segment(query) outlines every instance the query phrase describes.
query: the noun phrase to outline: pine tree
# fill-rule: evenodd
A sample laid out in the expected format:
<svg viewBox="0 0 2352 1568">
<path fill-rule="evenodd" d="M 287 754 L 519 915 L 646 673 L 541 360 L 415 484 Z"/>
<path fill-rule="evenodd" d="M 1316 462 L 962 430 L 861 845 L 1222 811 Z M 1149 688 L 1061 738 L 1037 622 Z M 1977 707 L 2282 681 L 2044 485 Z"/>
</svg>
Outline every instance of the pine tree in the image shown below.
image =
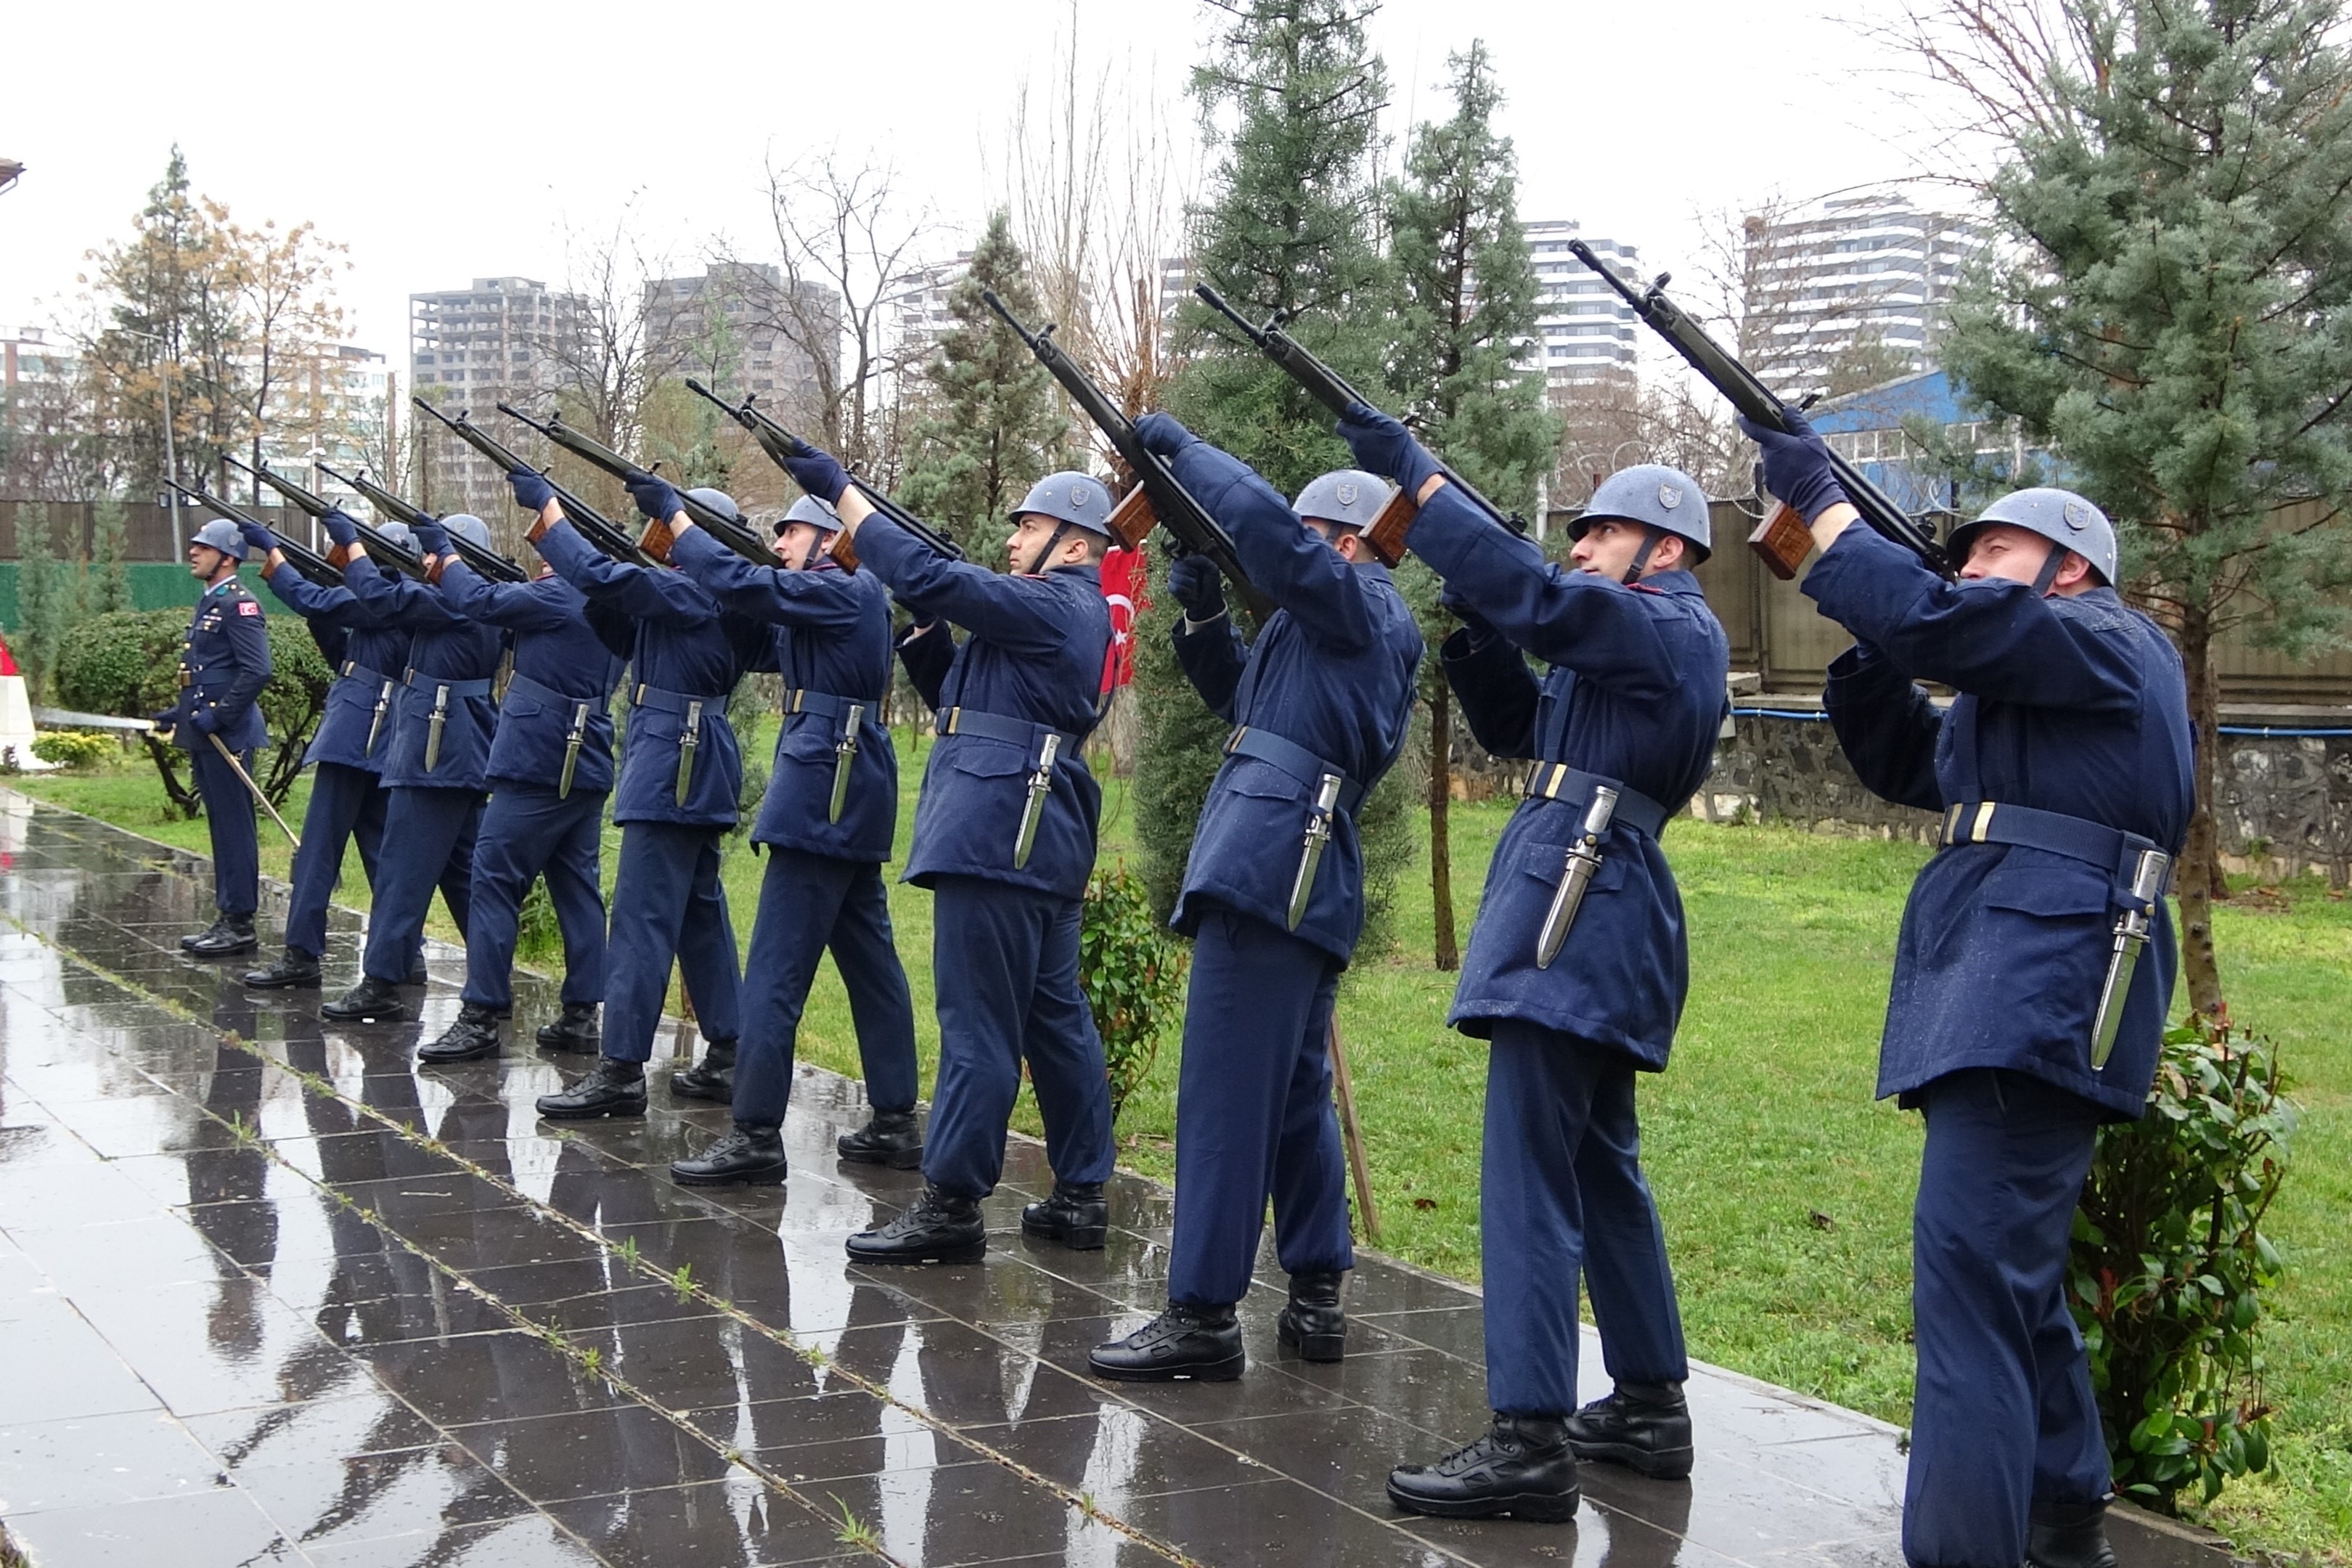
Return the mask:
<svg viewBox="0 0 2352 1568">
<path fill-rule="evenodd" d="M 1194 273 L 1253 319 L 1297 310 L 1287 330 L 1358 385 L 1378 385 L 1390 328 L 1373 164 L 1387 84 L 1385 68 L 1365 43 L 1365 9 L 1349 0 L 1216 0 L 1228 20 L 1190 89 L 1220 153 L 1207 204 L 1192 213 Z M 1200 435 L 1249 463 L 1286 494 L 1349 460 L 1329 415 L 1254 349 L 1220 331 L 1207 308 L 1189 300 L 1177 317 L 1177 350 L 1192 356 L 1170 389 L 1169 409 Z M 1225 731 L 1185 681 L 1169 646 L 1174 602 L 1162 591 L 1139 626 L 1135 686 L 1141 732 L 1136 782 L 1140 860 L 1150 897 L 1162 911 L 1171 907 Z M 1393 777 L 1372 794 L 1360 818 L 1370 895 L 1379 896 L 1377 867 L 1399 862 L 1388 845 L 1402 820 Z"/>
<path fill-rule="evenodd" d="M 1050 374 L 982 298 L 983 289 L 992 290 L 1025 323 L 1038 317 L 1037 294 L 1004 208 L 993 211 L 963 279 L 950 291 L 948 307 L 951 320 L 924 371 L 926 411 L 918 422 L 900 497 L 909 508 L 947 532 L 974 559 L 1003 565 L 1006 517 L 1039 477 L 1074 465 L 1068 419 Z"/>
<path fill-rule="evenodd" d="M 1511 142 L 1494 133 L 1493 116 L 1502 101 L 1484 41 L 1474 41 L 1468 52 L 1448 58 L 1454 116 L 1414 129 L 1402 177 L 1390 183 L 1386 198 L 1401 320 L 1390 379 L 1432 447 L 1496 505 L 1528 514 L 1536 505 L 1538 479 L 1552 465 L 1560 429 L 1547 404 L 1544 375 L 1523 358 L 1538 326 L 1538 281 L 1516 210 L 1516 157 Z M 1429 711 L 1427 789 L 1433 908 L 1433 963 L 1444 971 L 1459 965 L 1450 869 L 1451 718 L 1449 691 L 1434 652 L 1456 623 L 1437 603 L 1437 586 L 1427 568 L 1410 561 L 1397 574 L 1431 647 L 1420 681 Z"/>
<path fill-rule="evenodd" d="M 46 504 L 20 504 L 17 513 L 19 622 L 16 648 L 25 668 L 32 699 L 44 700 L 53 686 L 58 655 L 67 632 L 80 619 L 82 578 L 80 563 L 69 555 L 61 559 L 57 549 L 57 521 Z"/>
<path fill-rule="evenodd" d="M 2017 248 L 2014 264 L 1979 270 L 1958 293 L 1944 343 L 1947 367 L 1977 400 L 2053 447 L 2067 482 L 2091 494 L 2121 525 L 2126 587 L 2164 622 L 2182 652 L 2197 738 L 2197 797 L 2181 877 L 2184 966 L 2192 1006 L 2210 1015 L 2223 1005 L 2209 902 L 2223 895 L 2214 806 L 2220 756 L 2214 641 L 2235 627 L 2263 645 L 2306 655 L 2341 640 L 2345 611 L 2336 591 L 2352 581 L 2352 531 L 2342 519 L 2352 491 L 2352 56 L 2342 44 L 2338 0 L 2083 0 L 2068 9 L 2078 55 L 2038 72 L 2032 112 L 2011 112 L 2005 161 L 1989 185 L 1997 224 Z M 2317 497 L 2322 522 L 2297 531 L 2275 521 L 2282 503 Z"/>
<path fill-rule="evenodd" d="M 127 541 L 127 510 L 120 497 L 105 493 L 95 502 L 89 574 L 86 584 L 84 614 L 96 616 L 128 610 L 132 607 L 126 561 Z"/>
</svg>

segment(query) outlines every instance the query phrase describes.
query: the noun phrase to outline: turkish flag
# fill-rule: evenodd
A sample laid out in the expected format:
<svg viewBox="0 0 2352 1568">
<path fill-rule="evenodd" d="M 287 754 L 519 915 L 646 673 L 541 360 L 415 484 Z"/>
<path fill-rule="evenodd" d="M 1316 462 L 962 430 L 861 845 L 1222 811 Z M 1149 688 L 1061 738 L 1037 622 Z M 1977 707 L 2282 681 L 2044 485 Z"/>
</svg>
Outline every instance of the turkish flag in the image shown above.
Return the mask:
<svg viewBox="0 0 2352 1568">
<path fill-rule="evenodd" d="M 0 640 L 0 678 L 16 676 L 21 673 L 4 638 Z"/>
<path fill-rule="evenodd" d="M 1106 552 L 1101 564 L 1100 585 L 1109 609 L 1113 635 L 1107 653 L 1100 690 L 1106 694 L 1132 682 L 1134 668 L 1133 630 L 1141 612 L 1150 606 L 1147 589 L 1149 566 L 1148 556 L 1142 550 L 1114 549 Z"/>
</svg>

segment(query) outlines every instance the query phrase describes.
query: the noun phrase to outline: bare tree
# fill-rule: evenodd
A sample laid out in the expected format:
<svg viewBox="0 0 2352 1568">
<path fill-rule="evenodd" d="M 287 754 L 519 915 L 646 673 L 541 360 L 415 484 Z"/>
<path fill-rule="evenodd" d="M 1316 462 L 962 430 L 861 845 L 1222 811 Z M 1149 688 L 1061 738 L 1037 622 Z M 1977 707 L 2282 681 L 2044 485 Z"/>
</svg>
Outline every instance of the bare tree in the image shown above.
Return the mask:
<svg viewBox="0 0 2352 1568">
<path fill-rule="evenodd" d="M 279 424 L 310 430 L 318 446 L 330 400 L 327 380 L 338 375 L 336 347 L 344 314 L 334 300 L 333 277 L 346 247 L 318 239 L 311 223 L 299 223 L 280 235 L 275 220 L 266 220 L 258 231 L 225 222 L 224 243 L 244 325 L 245 373 L 231 391 L 245 418 L 252 467 L 262 468 L 264 438 Z M 290 405 L 282 416 L 272 406 L 282 395 Z"/>
</svg>

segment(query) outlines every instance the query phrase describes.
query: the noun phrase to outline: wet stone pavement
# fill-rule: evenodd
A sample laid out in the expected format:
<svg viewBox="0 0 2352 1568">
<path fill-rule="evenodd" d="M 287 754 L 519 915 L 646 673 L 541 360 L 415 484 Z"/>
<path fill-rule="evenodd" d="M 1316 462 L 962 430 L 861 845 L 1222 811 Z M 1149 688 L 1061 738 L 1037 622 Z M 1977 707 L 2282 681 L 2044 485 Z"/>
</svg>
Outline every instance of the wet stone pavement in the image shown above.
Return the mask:
<svg viewBox="0 0 2352 1568">
<path fill-rule="evenodd" d="M 1348 1360 L 1314 1368 L 1277 1353 L 1281 1275 L 1270 1259 L 1244 1312 L 1252 1369 L 1231 1385 L 1108 1385 L 1083 1376 L 1085 1351 L 1161 1303 L 1171 1205 L 1163 1188 L 1119 1177 L 1108 1249 L 1077 1254 L 1021 1237 L 1017 1209 L 1051 1184 L 1038 1146 L 1014 1139 L 984 1264 L 908 1271 L 851 1267 L 842 1238 L 888 1217 L 919 1188 L 919 1174 L 838 1164 L 831 1142 L 865 1115 L 856 1084 L 803 1068 L 785 1137 L 793 1172 L 784 1190 L 687 1192 L 662 1168 L 724 1127 L 724 1111 L 656 1101 L 646 1120 L 554 1128 L 530 1104 L 585 1060 L 511 1050 L 502 1061 L 419 1071 L 412 1050 L 454 1017 L 463 955 L 436 946 L 420 1021 L 348 1029 L 320 1023 L 315 993 L 257 994 L 176 946 L 211 916 L 199 860 L 0 790 L 0 1525 L 39 1568 L 89 1564 L 744 1568 L 809 1563 L 1604 1564 L 1608 1567 L 1894 1563 L 1903 1460 L 1892 1428 L 1728 1373 L 1702 1370 L 1689 1386 L 1701 1447 L 1688 1484 L 1586 1467 L 1586 1504 L 1574 1526 L 1439 1522 L 1397 1516 L 1381 1494 L 1387 1468 L 1460 1442 L 1485 1420 L 1476 1294 L 1370 1256 L 1353 1277 Z M 2196 1550 L 2137 1530 L 2118 1531 L 2129 1567 L 2198 1561 Z M 552 986 L 524 983 L 513 1028 L 521 1038 L 555 1010 Z M 338 912 L 329 976 L 355 973 L 357 918 Z"/>
</svg>

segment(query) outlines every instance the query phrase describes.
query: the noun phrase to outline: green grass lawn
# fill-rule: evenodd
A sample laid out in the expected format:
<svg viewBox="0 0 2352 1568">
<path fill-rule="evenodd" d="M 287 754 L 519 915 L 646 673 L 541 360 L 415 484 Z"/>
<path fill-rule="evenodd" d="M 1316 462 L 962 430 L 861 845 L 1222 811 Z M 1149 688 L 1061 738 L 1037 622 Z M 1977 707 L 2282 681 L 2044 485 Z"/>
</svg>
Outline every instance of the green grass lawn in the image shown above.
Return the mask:
<svg viewBox="0 0 2352 1568">
<path fill-rule="evenodd" d="M 1927 851 L 1916 845 L 1679 821 L 1666 840 L 1691 921 L 1693 988 L 1673 1069 L 1643 1084 L 1648 1165 L 1664 1215 L 1694 1355 L 1900 1423 L 1910 1409 L 1908 1218 L 1921 1132 L 1917 1119 L 1870 1100 L 1891 955 L 1905 891 Z M 2352 1005 L 2352 909 L 2314 879 L 2237 898 L 2217 916 L 2224 973 L 2239 1018 L 2276 1040 L 2305 1112 L 2289 1179 L 2270 1226 L 2294 1267 L 2268 1331 L 2269 1392 L 2282 1413 L 2272 1472 L 2230 1488 L 2205 1517 L 2246 1547 L 2352 1563 L 2352 1047 L 2342 1025 Z M 1341 989 L 1340 1018 L 1368 1138 L 1386 1251 L 1456 1276 L 1475 1279 L 1483 1047 L 1442 1026 L 1454 979 L 1428 964 L 1431 920 L 1425 851 L 1403 883 L 1397 952 L 1358 963 Z M 36 795 L 201 852 L 204 825 L 166 819 L 153 773 L 143 762 L 108 773 L 10 781 Z M 1171 1173 L 1176 1049 L 1172 1032 L 1149 1079 L 1129 1102 L 1119 1128 L 1129 1165 L 1163 1180 Z M 894 884 L 893 910 L 915 992 L 926 1078 L 937 1058 L 930 1000 L 929 894 Z M 845 998 L 827 960 L 800 1036 L 805 1058 L 854 1075 L 859 1068 Z M 1455 808 L 1456 911 L 1465 932 L 1506 803 Z M 725 867 L 740 939 L 747 941 L 763 861 L 735 840 Z M 1105 856 L 1133 851 L 1123 783 L 1106 784 Z M 902 853 L 921 763 L 902 731 Z M 264 870 L 283 877 L 289 858 L 283 839 L 264 826 Z M 362 896 L 354 857 L 345 900 Z M 1019 1124 L 1038 1130 L 1024 1095 Z"/>
</svg>

